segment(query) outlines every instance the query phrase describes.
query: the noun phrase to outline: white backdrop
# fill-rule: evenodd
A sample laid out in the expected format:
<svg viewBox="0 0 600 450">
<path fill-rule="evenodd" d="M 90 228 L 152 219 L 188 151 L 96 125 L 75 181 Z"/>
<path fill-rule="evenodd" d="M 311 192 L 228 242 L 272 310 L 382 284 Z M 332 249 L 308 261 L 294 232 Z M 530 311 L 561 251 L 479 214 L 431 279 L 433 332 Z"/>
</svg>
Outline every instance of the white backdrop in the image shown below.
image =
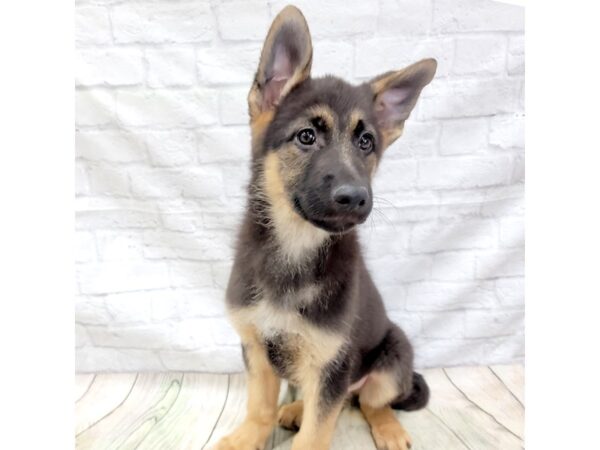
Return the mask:
<svg viewBox="0 0 600 450">
<path fill-rule="evenodd" d="M 269 23 L 286 1 L 226 1 L 78 0 L 76 6 L 76 173 L 77 187 L 76 338 L 78 371 L 178 370 L 235 371 L 242 369 L 238 339 L 223 315 L 223 291 L 231 264 L 233 237 L 243 209 L 250 151 L 245 100 Z M 294 2 L 306 14 L 313 35 L 315 75 L 333 73 L 357 82 L 428 56 L 438 58 L 438 72 L 406 125 L 405 136 L 387 151 L 374 186 L 377 210 L 361 231 L 367 259 L 391 315 L 412 337 L 419 366 L 502 363 L 522 360 L 524 349 L 523 318 L 524 45 L 521 7 L 479 0 L 337 0 Z"/>
</svg>

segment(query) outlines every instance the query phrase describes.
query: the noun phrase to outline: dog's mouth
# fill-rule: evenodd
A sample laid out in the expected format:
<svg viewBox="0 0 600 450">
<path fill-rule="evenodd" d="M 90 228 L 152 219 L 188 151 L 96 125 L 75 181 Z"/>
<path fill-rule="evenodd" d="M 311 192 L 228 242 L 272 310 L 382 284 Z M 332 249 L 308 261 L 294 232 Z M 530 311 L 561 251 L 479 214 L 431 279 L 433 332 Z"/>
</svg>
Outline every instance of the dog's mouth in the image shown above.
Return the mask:
<svg viewBox="0 0 600 450">
<path fill-rule="evenodd" d="M 310 214 L 303 208 L 299 197 L 295 196 L 293 200 L 294 210 L 303 218 L 315 226 L 328 232 L 340 234 L 349 231 L 357 225 L 362 223 L 367 219 L 368 215 L 361 216 L 354 214 L 336 214 L 322 215 Z"/>
<path fill-rule="evenodd" d="M 329 218 L 317 219 L 308 219 L 312 224 L 322 229 L 331 233 L 343 233 L 348 231 L 355 227 L 359 222 L 351 220 L 347 220 L 347 218 Z"/>
</svg>

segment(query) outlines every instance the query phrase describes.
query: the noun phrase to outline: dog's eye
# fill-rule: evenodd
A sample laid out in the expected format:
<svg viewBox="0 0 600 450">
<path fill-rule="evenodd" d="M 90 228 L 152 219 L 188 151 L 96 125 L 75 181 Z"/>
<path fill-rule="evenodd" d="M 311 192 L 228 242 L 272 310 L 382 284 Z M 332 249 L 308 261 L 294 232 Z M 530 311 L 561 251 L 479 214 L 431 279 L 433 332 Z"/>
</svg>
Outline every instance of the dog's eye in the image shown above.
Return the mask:
<svg viewBox="0 0 600 450">
<path fill-rule="evenodd" d="M 361 135 L 361 136 L 358 143 L 359 147 L 362 151 L 366 153 L 370 153 L 373 149 L 374 144 L 374 140 L 373 136 L 369 133 L 365 133 Z"/>
<path fill-rule="evenodd" d="M 315 143 L 316 137 L 314 132 L 315 131 L 310 128 L 306 128 L 299 131 L 296 136 L 299 142 L 304 145 L 311 145 Z"/>
</svg>

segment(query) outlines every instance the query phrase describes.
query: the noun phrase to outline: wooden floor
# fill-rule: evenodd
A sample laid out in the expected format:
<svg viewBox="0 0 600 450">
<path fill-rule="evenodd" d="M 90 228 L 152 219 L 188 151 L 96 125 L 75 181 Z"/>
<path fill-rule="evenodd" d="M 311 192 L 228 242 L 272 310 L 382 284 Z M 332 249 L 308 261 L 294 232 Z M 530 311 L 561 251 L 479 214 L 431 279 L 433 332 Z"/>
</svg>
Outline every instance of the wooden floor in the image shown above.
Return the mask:
<svg viewBox="0 0 600 450">
<path fill-rule="evenodd" d="M 243 419 L 246 399 L 244 376 L 189 373 L 140 374 L 89 374 L 76 376 L 76 441 L 78 449 L 208 449 Z M 424 374 L 432 392 L 430 403 L 426 409 L 412 413 L 398 412 L 398 416 L 413 438 L 413 449 L 470 449 L 474 450 L 495 449 L 509 450 L 523 448 L 524 410 L 523 387 L 523 368 L 519 366 L 494 366 L 426 370 Z M 339 450 L 375 450 L 367 425 L 358 409 L 349 407 L 344 409 L 338 423 L 332 449 Z M 273 434 L 265 449 L 290 449 L 293 433 L 277 428 Z M 292 393 L 284 385 L 280 401 L 285 402 L 292 400 Z"/>
</svg>

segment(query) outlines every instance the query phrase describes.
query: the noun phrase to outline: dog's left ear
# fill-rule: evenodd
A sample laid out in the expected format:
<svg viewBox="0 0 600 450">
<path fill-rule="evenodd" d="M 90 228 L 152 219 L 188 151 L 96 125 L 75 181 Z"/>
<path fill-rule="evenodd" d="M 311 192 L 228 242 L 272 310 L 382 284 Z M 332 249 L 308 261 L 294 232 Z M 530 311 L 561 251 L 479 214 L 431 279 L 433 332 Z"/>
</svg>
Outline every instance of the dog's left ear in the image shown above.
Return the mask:
<svg viewBox="0 0 600 450">
<path fill-rule="evenodd" d="M 384 148 L 394 142 L 402 133 L 405 121 L 409 116 L 416 103 L 423 88 L 432 81 L 437 67 L 436 59 L 424 59 L 401 70 L 386 73 L 377 77 L 369 82 L 374 94 L 374 108 L 376 119 L 384 141 Z"/>
<path fill-rule="evenodd" d="M 261 113 L 275 108 L 283 97 L 295 86 L 309 77 L 312 61 L 312 46 L 310 34 L 305 18 L 298 8 L 288 5 L 275 17 L 263 46 L 259 65 L 254 82 L 248 97 L 250 115 L 253 120 Z"/>
</svg>

